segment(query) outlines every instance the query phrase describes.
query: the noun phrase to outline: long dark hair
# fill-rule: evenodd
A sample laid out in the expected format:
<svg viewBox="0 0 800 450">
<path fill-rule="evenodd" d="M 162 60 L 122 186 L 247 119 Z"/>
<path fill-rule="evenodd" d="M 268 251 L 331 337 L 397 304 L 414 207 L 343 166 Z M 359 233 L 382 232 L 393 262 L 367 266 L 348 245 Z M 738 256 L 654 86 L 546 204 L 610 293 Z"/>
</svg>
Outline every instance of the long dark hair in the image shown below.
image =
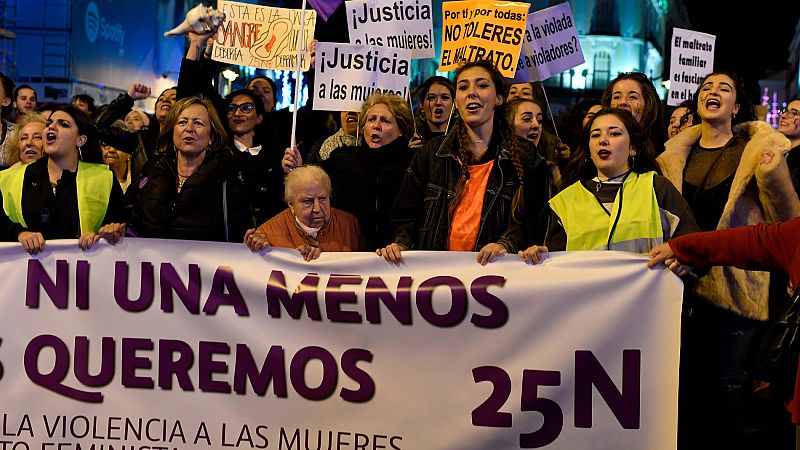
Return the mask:
<svg viewBox="0 0 800 450">
<path fill-rule="evenodd" d="M 645 135 L 653 145 L 653 151 L 659 151 L 663 150 L 663 144 L 667 140 L 666 127 L 667 123 L 661 100 L 655 87 L 649 78 L 644 74 L 640 72 L 628 72 L 620 74 L 607 85 L 602 95 L 601 104 L 606 107 L 610 107 L 615 83 L 624 80 L 631 80 L 636 82 L 641 88 L 644 101 L 644 106 L 641 118 L 640 126 Z"/>
<path fill-rule="evenodd" d="M 638 123 L 629 111 L 618 108 L 603 108 L 594 115 L 582 132 L 574 161 L 573 173 L 576 180 L 584 180 L 594 178 L 597 174 L 597 170 L 591 158 L 589 145 L 592 125 L 600 116 L 611 115 L 616 117 L 622 122 L 628 133 L 631 146 L 637 151 L 630 167 L 631 172 L 642 173 L 653 171 L 659 172 L 652 149 L 647 143 L 647 137 Z"/>
<path fill-rule="evenodd" d="M 71 104 L 62 104 L 53 110 L 52 114 L 59 111 L 64 112 L 70 116 L 75 122 L 79 135 L 85 135 L 87 139 L 83 146 L 80 147 L 79 156 L 81 161 L 95 163 L 102 163 L 102 154 L 97 132 L 94 123 L 88 114 L 81 110 Z M 47 119 L 49 124 L 50 119 L 49 116 Z"/>
<path fill-rule="evenodd" d="M 235 90 L 228 94 L 224 99 L 225 111 L 226 117 L 223 121 L 226 131 L 230 134 L 230 126 L 227 117 L 227 109 L 232 103 L 234 98 L 241 95 L 249 97 L 255 108 L 255 112 L 257 116 L 261 116 L 262 122 L 266 117 L 266 111 L 263 102 L 251 89 L 245 88 Z M 263 144 L 262 139 L 261 132 L 263 128 L 257 125 L 255 126 L 254 133 L 254 143 Z"/>
<path fill-rule="evenodd" d="M 725 70 L 719 70 L 710 73 L 703 77 L 694 95 L 694 109 L 696 112 L 699 108 L 698 102 L 700 93 L 704 84 L 709 77 L 717 75 L 724 75 L 728 77 L 734 82 L 734 86 L 736 97 L 736 103 L 739 104 L 739 111 L 732 117 L 731 124 L 733 128 L 740 123 L 756 120 L 755 109 L 746 92 L 744 87 L 744 83 L 740 77 L 734 72 Z"/>
<path fill-rule="evenodd" d="M 452 82 L 449 79 L 442 76 L 431 76 L 422 84 L 413 91 L 412 95 L 417 101 L 419 105 L 414 112 L 414 120 L 416 124 L 417 133 L 425 140 L 430 139 L 432 133 L 424 114 L 424 103 L 431 87 L 435 85 L 440 85 L 446 88 L 450 93 L 453 105 L 455 105 L 455 89 Z"/>
<path fill-rule="evenodd" d="M 524 203 L 522 185 L 524 177 L 524 170 L 523 161 L 524 149 L 515 136 L 512 128 L 506 118 L 506 100 L 508 95 L 509 83 L 491 61 L 485 60 L 478 60 L 465 63 L 455 71 L 455 78 L 456 86 L 462 73 L 471 68 L 483 68 L 489 73 L 495 87 L 496 95 L 504 101 L 495 108 L 491 141 L 498 139 L 501 145 L 507 149 L 517 177 L 519 185 L 512 202 L 512 219 L 517 220 L 517 211 L 521 211 Z M 473 156 L 470 150 L 472 142 L 467 132 L 467 127 L 460 115 L 456 113 L 454 120 L 453 132 L 455 133 L 459 143 L 457 156 L 460 162 L 462 175 L 456 187 L 456 195 L 451 208 L 451 218 L 455 207 L 460 200 L 467 177 L 469 164 L 472 160 Z"/>
</svg>

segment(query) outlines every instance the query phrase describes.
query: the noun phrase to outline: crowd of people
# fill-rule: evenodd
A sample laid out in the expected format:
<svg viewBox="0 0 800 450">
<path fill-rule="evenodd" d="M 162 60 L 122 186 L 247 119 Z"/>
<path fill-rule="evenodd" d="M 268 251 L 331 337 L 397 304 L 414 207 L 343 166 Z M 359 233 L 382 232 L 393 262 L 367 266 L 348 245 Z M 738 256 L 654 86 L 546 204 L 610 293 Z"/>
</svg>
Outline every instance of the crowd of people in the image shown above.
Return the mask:
<svg viewBox="0 0 800 450">
<path fill-rule="evenodd" d="M 296 145 L 290 148 L 291 112 L 275 109 L 277 92 L 274 81 L 261 75 L 222 98 L 213 87 L 212 78 L 219 68 L 210 58 L 209 36 L 190 33 L 187 56 L 182 62 L 178 85 L 159 93 L 152 115 L 133 107 L 135 101 L 151 97 L 150 88 L 138 83 L 107 105 L 97 106 L 90 95 L 75 95 L 69 104 L 38 104 L 35 89 L 0 75 L 0 103 L 3 113 L 0 141 L 0 239 L 21 244 L 31 255 L 43 251 L 49 239 L 77 239 L 81 249 L 88 249 L 102 238 L 114 244 L 126 236 L 244 243 L 254 253 L 276 247 L 295 248 L 305 261 L 316 260 L 323 252 L 372 251 L 390 264 L 403 264 L 403 252 L 421 250 L 476 252 L 476 262 L 485 265 L 506 254 L 524 264 L 540 264 L 552 250 L 613 250 L 652 254 L 651 266 L 662 263 L 685 281 L 680 368 L 679 436 L 680 448 L 740 448 L 747 424 L 752 385 L 747 358 L 762 325 L 788 302 L 788 291 L 797 286 L 797 220 L 800 210 L 800 98 L 789 102 L 776 130 L 758 119 L 736 73 L 717 71 L 704 76 L 693 99 L 667 111 L 651 81 L 643 73 L 622 73 L 610 82 L 599 99 L 585 99 L 558 117 L 556 130 L 541 83 L 510 84 L 490 61 L 465 62 L 450 78 L 434 75 L 414 90 L 416 108 L 397 95 L 377 93 L 367 99 L 360 111 L 315 112 L 312 101 L 298 111 Z M 699 232 L 734 229 L 748 225 L 753 229 L 723 236 L 750 241 L 746 255 L 730 247 L 724 255 L 715 253 L 714 238 L 692 238 Z M 766 225 L 784 222 L 795 237 L 763 249 L 788 252 L 795 256 L 761 257 L 759 236 L 778 233 Z M 781 445 L 793 439 L 790 428 L 776 427 L 774 441 Z M 792 386 L 775 392 L 778 401 L 798 396 Z M 752 268 L 791 271 L 791 279 L 756 271 Z"/>
</svg>

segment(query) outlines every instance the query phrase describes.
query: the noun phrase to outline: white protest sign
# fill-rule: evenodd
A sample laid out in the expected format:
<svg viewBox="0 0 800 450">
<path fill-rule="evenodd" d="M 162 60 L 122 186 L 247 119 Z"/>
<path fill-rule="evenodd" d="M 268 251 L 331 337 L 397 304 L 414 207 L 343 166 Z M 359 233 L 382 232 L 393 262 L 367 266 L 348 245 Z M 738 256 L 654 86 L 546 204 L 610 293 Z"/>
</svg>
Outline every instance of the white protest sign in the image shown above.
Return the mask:
<svg viewBox="0 0 800 450">
<path fill-rule="evenodd" d="M 584 63 L 584 57 L 575 26 L 575 22 L 569 3 L 566 2 L 534 12 L 528 15 L 525 31 L 514 81 L 518 83 L 534 81 L 542 81 L 554 75 Z"/>
<path fill-rule="evenodd" d="M 677 425 L 677 383 L 682 282 L 666 269 L 647 270 L 646 256 L 614 252 L 554 253 L 542 264 L 531 267 L 512 254 L 483 267 L 470 252 L 406 252 L 404 267 L 391 266 L 373 253 L 325 253 L 317 260 L 305 263 L 295 249 L 272 249 L 253 254 L 241 244 L 127 238 L 114 247 L 102 242 L 90 251 L 81 251 L 75 241 L 49 241 L 45 252 L 30 258 L 18 243 L 0 244 L 0 270 L 5 280 L 0 295 L 0 423 L 8 449 L 183 449 L 398 449 L 417 450 L 546 448 L 551 449 L 675 449 Z"/>
<path fill-rule="evenodd" d="M 714 57 L 715 36 L 708 34 L 674 27 L 673 33 L 670 70 L 670 90 L 667 103 L 672 106 L 677 105 L 685 100 L 691 99 L 704 76 L 713 71 Z"/>
<path fill-rule="evenodd" d="M 396 94 L 405 99 L 408 98 L 408 90 L 411 50 L 366 45 L 320 42 L 317 46 L 314 85 L 314 109 L 334 111 L 360 111 L 363 103 L 371 94 L 377 91 Z"/>
<path fill-rule="evenodd" d="M 356 0 L 346 2 L 349 37 L 351 44 L 361 44 L 409 49 L 413 59 L 431 58 L 435 56 L 435 46 L 433 32 L 431 0 Z"/>
<path fill-rule="evenodd" d="M 217 32 L 211 59 L 221 62 L 275 70 L 296 70 L 301 28 L 303 28 L 303 48 L 301 70 L 308 70 L 310 63 L 310 45 L 313 39 L 317 13 L 312 9 L 305 10 L 305 16 L 301 10 L 269 7 L 224 0 L 218 0 L 218 10 L 226 14 L 226 19 Z M 301 20 L 305 17 L 304 28 Z"/>
</svg>

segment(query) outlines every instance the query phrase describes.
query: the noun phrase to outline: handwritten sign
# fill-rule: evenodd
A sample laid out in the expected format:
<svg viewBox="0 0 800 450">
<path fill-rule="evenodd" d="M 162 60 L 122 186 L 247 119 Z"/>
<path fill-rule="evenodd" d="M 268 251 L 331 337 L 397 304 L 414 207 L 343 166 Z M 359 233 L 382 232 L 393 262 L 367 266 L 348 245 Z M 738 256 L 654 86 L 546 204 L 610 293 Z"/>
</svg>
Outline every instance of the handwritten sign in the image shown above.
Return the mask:
<svg viewBox="0 0 800 450">
<path fill-rule="evenodd" d="M 226 63 L 276 70 L 297 70 L 298 47 L 302 44 L 301 70 L 308 70 L 310 62 L 309 47 L 314 35 L 316 13 L 313 9 L 305 11 L 290 9 L 261 6 L 231 1 L 219 0 L 218 9 L 226 14 L 226 19 L 217 33 L 213 49 L 212 59 Z M 305 20 L 302 43 L 300 33 L 303 20 Z"/>
</svg>

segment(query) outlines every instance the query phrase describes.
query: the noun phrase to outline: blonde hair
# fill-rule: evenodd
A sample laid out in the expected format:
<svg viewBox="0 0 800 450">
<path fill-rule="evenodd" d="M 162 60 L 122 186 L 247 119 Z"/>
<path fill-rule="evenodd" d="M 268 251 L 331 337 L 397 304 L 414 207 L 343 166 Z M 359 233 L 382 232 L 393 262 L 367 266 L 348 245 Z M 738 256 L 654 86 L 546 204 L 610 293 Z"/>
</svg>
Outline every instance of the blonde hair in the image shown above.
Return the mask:
<svg viewBox="0 0 800 450">
<path fill-rule="evenodd" d="M 171 107 L 165 121 L 163 131 L 160 132 L 157 141 L 157 147 L 161 153 L 169 153 L 170 150 L 174 150 L 174 146 L 172 134 L 175 126 L 181 113 L 190 106 L 197 105 L 201 105 L 205 107 L 208 113 L 211 125 L 211 139 L 209 145 L 209 150 L 213 151 L 218 150 L 227 146 L 228 136 L 223 124 L 212 103 L 207 99 L 203 97 L 192 96 L 180 99 Z"/>
<path fill-rule="evenodd" d="M 406 101 L 398 95 L 394 94 L 376 92 L 369 96 L 362 106 L 359 118 L 359 128 L 362 133 L 366 124 L 366 114 L 374 105 L 383 104 L 387 106 L 394 117 L 402 136 L 410 139 L 414 131 L 413 118 L 409 107 Z"/>
<path fill-rule="evenodd" d="M 8 147 L 8 152 L 9 158 L 16 158 L 15 160 L 9 161 L 10 165 L 20 161 L 20 136 L 21 130 L 31 123 L 41 123 L 46 129 L 46 124 L 47 120 L 40 114 L 36 112 L 30 112 L 24 114 L 17 122 L 12 135 L 11 135 Z"/>
</svg>

